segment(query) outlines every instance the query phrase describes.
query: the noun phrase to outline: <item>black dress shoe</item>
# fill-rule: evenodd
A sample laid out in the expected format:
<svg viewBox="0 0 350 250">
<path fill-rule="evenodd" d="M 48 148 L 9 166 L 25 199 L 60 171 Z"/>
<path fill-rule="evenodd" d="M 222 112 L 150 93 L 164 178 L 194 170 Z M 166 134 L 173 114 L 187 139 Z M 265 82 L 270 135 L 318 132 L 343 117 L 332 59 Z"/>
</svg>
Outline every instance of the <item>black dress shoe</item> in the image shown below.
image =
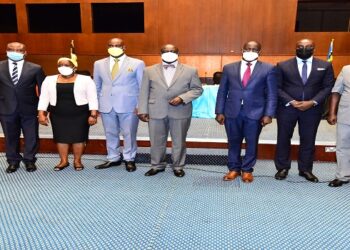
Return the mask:
<svg viewBox="0 0 350 250">
<path fill-rule="evenodd" d="M 27 162 L 26 164 L 25 162 L 26 171 L 29 172 L 33 172 L 37 170 L 37 168 L 35 164 L 36 163 L 31 162 Z"/>
<path fill-rule="evenodd" d="M 339 187 L 343 185 L 343 184 L 347 184 L 350 182 L 348 181 L 342 181 L 338 179 L 334 179 L 333 181 L 329 182 L 329 186 L 332 187 Z"/>
<path fill-rule="evenodd" d="M 6 173 L 11 173 L 16 172 L 19 167 L 19 165 L 17 164 L 9 164 L 9 165 L 6 170 Z"/>
<path fill-rule="evenodd" d="M 164 169 L 155 169 L 153 168 L 151 169 L 145 173 L 145 176 L 151 176 L 155 175 L 160 172 L 164 172 L 166 170 Z"/>
<path fill-rule="evenodd" d="M 279 169 L 275 175 L 275 179 L 279 180 L 283 180 L 286 179 L 286 178 L 288 174 L 288 169 L 280 169 L 280 171 Z"/>
<path fill-rule="evenodd" d="M 183 177 L 185 174 L 184 170 L 175 170 L 173 171 L 175 176 L 178 177 Z"/>
<path fill-rule="evenodd" d="M 102 164 L 95 166 L 95 169 L 105 169 L 113 166 L 117 166 L 121 165 L 122 161 L 123 160 L 119 160 L 117 161 L 108 161 Z"/>
<path fill-rule="evenodd" d="M 136 166 L 134 161 L 126 161 L 125 164 L 126 169 L 128 172 L 132 172 L 136 170 Z"/>
<path fill-rule="evenodd" d="M 315 175 L 314 176 L 312 172 L 304 171 L 299 171 L 299 176 L 301 176 L 305 178 L 307 180 L 311 182 L 313 182 L 317 183 L 319 181 L 317 177 Z"/>
<path fill-rule="evenodd" d="M 26 171 L 29 172 L 33 172 L 37 170 L 37 168 L 35 164 L 36 163 L 31 162 L 27 162 L 26 164 L 25 162 Z"/>
</svg>

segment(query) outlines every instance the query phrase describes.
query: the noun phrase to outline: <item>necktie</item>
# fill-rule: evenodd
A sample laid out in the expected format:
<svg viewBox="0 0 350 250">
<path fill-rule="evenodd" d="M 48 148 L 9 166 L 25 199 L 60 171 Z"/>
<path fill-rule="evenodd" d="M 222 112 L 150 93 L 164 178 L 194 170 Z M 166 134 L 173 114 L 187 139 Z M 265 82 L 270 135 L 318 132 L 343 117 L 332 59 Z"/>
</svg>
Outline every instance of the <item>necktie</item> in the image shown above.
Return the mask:
<svg viewBox="0 0 350 250">
<path fill-rule="evenodd" d="M 114 59 L 115 62 L 113 66 L 111 74 L 112 78 L 113 80 L 117 74 L 119 70 L 119 59 L 117 58 Z"/>
<path fill-rule="evenodd" d="M 251 67 L 250 69 L 251 63 L 247 63 L 247 68 L 244 73 L 242 80 L 242 83 L 243 87 L 246 87 L 249 79 L 251 75 Z"/>
<path fill-rule="evenodd" d="M 12 80 L 14 85 L 16 85 L 18 82 L 18 72 L 17 63 L 15 62 L 13 62 L 14 68 L 13 66 L 12 76 Z"/>
<path fill-rule="evenodd" d="M 170 67 L 171 68 L 175 68 L 175 65 L 171 64 L 165 64 L 163 65 L 164 69 L 168 69 Z"/>
<path fill-rule="evenodd" d="M 302 75 L 301 73 L 302 77 L 302 80 L 304 84 L 306 84 L 307 78 L 307 64 L 306 62 L 308 61 L 303 60 L 302 63 L 303 61 L 302 71 Z"/>
</svg>

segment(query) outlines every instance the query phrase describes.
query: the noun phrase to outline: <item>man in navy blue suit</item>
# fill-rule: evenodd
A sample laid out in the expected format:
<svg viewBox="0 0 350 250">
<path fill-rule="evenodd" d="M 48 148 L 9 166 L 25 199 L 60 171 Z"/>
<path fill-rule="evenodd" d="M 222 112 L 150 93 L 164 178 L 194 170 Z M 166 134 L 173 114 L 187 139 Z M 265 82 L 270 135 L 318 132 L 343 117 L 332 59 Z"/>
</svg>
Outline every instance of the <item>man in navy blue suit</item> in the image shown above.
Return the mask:
<svg viewBox="0 0 350 250">
<path fill-rule="evenodd" d="M 251 41 L 244 44 L 242 51 L 242 60 L 224 66 L 216 103 L 216 119 L 219 124 L 224 125 L 227 133 L 229 147 L 228 158 L 228 173 L 222 178 L 226 181 L 232 181 L 241 175 L 244 182 L 253 182 L 253 168 L 256 162 L 257 155 L 258 141 L 262 127 L 272 122 L 272 117 L 274 116 L 277 104 L 277 85 L 273 65 L 258 61 L 258 59 L 261 49 L 261 44 L 255 41 Z M 244 138 L 246 142 L 246 151 L 245 156 L 241 159 L 241 145 Z"/>
<path fill-rule="evenodd" d="M 331 63 L 313 57 L 315 46 L 314 42 L 309 39 L 302 39 L 296 43 L 296 57 L 280 63 L 276 66 L 277 75 L 279 104 L 277 110 L 277 123 L 278 127 L 277 144 L 275 158 L 275 164 L 278 171 L 274 177 L 278 180 L 282 180 L 286 178 L 291 165 L 290 155 L 291 143 L 291 139 L 297 122 L 298 124 L 300 142 L 298 158 L 298 163 L 299 175 L 312 182 L 318 182 L 318 178 L 312 173 L 315 148 L 315 142 L 317 130 L 322 116 L 324 101 L 330 93 L 334 83 L 334 73 Z"/>
<path fill-rule="evenodd" d="M 37 168 L 35 164 L 36 158 L 35 156 L 39 148 L 38 125 L 37 113 L 38 99 L 37 93 L 45 77 L 42 67 L 38 65 L 25 60 L 26 52 L 26 48 L 24 44 L 16 42 L 12 42 L 7 45 L 7 55 L 8 59 L 0 62 L 0 121 L 5 136 L 6 156 L 8 164 L 6 171 L 8 173 L 13 173 L 18 169 L 21 161 L 23 161 L 28 172 L 34 172 Z M 20 153 L 20 135 L 23 131 L 24 141 L 24 148 L 23 157 Z"/>
</svg>

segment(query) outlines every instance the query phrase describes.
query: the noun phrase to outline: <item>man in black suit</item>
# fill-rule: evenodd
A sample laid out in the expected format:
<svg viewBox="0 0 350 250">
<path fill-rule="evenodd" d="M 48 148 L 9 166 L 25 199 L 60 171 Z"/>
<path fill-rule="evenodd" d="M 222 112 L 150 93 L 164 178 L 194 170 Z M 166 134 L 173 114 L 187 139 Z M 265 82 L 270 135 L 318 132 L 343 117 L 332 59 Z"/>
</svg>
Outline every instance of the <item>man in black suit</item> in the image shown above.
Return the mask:
<svg viewBox="0 0 350 250">
<path fill-rule="evenodd" d="M 298 124 L 300 142 L 298 158 L 298 163 L 299 175 L 312 182 L 318 182 L 318 178 L 312 173 L 315 145 L 316 134 L 322 116 L 324 103 L 334 84 L 334 73 L 331 63 L 313 57 L 315 46 L 314 42 L 309 39 L 302 39 L 296 43 L 296 57 L 277 64 L 278 90 L 279 103 L 277 111 L 277 123 L 278 127 L 277 144 L 275 158 L 275 165 L 278 171 L 274 177 L 278 180 L 282 180 L 286 178 L 291 165 L 290 155 L 291 143 L 291 139 L 297 122 Z"/>
<path fill-rule="evenodd" d="M 26 48 L 24 44 L 16 42 L 12 42 L 7 45 L 7 54 L 8 60 L 0 61 L 0 121 L 5 137 L 6 157 L 9 165 L 6 170 L 7 173 L 14 173 L 19 167 L 20 162 L 23 161 L 28 172 L 32 172 L 36 170 L 35 157 L 39 147 L 38 132 L 37 107 L 38 103 L 38 91 L 45 77 L 43 70 L 39 65 L 25 61 L 26 52 Z M 20 153 L 20 136 L 22 130 L 24 138 L 24 148 L 23 157 Z"/>
</svg>

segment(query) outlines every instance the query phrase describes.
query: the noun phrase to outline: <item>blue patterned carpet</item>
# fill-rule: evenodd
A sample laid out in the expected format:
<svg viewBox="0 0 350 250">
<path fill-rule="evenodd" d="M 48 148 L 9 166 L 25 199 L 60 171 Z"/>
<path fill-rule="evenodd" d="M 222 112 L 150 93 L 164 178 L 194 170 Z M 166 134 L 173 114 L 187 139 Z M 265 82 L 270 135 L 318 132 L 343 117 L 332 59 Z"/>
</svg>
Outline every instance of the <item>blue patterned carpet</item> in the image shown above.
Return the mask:
<svg viewBox="0 0 350 250">
<path fill-rule="evenodd" d="M 0 159 L 0 250 L 31 249 L 152 249 L 350 249 L 350 184 L 340 188 L 328 188 L 326 181 L 333 179 L 335 163 L 316 163 L 314 172 L 320 179 L 321 183 L 310 183 L 298 176 L 295 163 L 286 182 L 273 179 L 275 172 L 272 161 L 258 161 L 255 172 L 256 180 L 250 184 L 242 183 L 240 179 L 233 182 L 222 182 L 222 176 L 226 170 L 226 166 L 212 166 L 188 165 L 185 178 L 176 178 L 169 169 L 152 177 L 145 177 L 144 173 L 148 170 L 147 164 L 138 164 L 138 170 L 133 173 L 127 173 L 123 167 L 116 167 L 104 170 L 95 170 L 93 166 L 102 162 L 103 156 L 86 155 L 84 161 L 86 168 L 78 173 L 71 167 L 59 172 L 54 172 L 53 167 L 57 162 L 57 155 L 41 154 L 38 161 L 38 171 L 28 174 L 23 167 L 13 174 L 5 174 L 6 161 L 2 153 Z"/>
</svg>

